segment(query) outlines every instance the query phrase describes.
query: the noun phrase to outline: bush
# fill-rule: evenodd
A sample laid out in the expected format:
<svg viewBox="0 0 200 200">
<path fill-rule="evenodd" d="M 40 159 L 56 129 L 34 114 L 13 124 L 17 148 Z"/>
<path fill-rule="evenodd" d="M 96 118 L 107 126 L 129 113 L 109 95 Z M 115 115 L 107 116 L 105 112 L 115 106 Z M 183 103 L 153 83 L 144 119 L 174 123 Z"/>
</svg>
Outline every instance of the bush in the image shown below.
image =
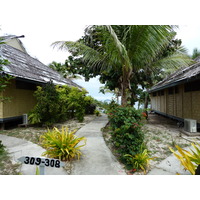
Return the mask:
<svg viewBox="0 0 200 200">
<path fill-rule="evenodd" d="M 1 139 L 0 141 L 0 155 L 4 153 L 5 151 L 5 150 L 4 147 L 5 149 L 4 144 L 3 146 Z"/>
<path fill-rule="evenodd" d="M 113 108 L 109 110 L 108 116 L 111 128 L 112 128 L 111 136 L 111 140 L 114 146 L 114 147 L 119 155 L 120 160 L 125 164 L 128 164 L 128 158 L 123 156 L 127 154 L 134 156 L 144 150 L 143 147 L 142 149 L 144 139 L 144 135 L 141 129 L 142 125 L 141 121 L 142 119 L 141 111 L 136 110 L 132 107 L 128 107 L 114 106 Z"/>
<path fill-rule="evenodd" d="M 100 116 L 101 115 L 99 110 L 95 110 L 94 114 L 97 116 Z"/>
<path fill-rule="evenodd" d="M 36 90 L 34 94 L 37 100 L 37 103 L 33 110 L 29 113 L 29 119 L 30 123 L 35 124 L 44 124 L 48 126 L 52 126 L 55 123 L 59 122 L 64 121 L 71 118 L 77 118 L 81 123 L 84 119 L 85 111 L 88 106 L 92 103 L 92 97 L 86 96 L 86 90 L 84 90 L 80 91 L 79 89 L 75 87 L 63 86 L 54 86 L 52 82 L 49 83 L 42 87 L 38 87 L 37 92 Z"/>
<path fill-rule="evenodd" d="M 53 130 L 49 130 L 40 137 L 41 142 L 41 146 L 45 148 L 46 150 L 47 151 L 42 154 L 43 156 L 47 156 L 51 158 L 59 159 L 63 161 L 69 161 L 73 159 L 78 158 L 79 159 L 82 154 L 80 150 L 81 147 L 85 146 L 86 142 L 86 138 L 84 137 L 82 137 L 78 138 L 78 137 L 74 135 L 75 131 L 69 132 L 67 128 L 62 127 L 62 131 L 60 131 L 56 128 L 54 126 Z M 79 142 L 82 142 L 80 141 L 84 141 L 84 144 L 78 146 Z"/>
<path fill-rule="evenodd" d="M 59 95 L 57 91 L 52 82 L 48 83 L 42 87 L 38 86 L 38 87 L 34 94 L 37 100 L 37 103 L 33 110 L 29 113 L 29 121 L 33 124 L 40 124 L 51 125 L 59 120 L 60 116 L 59 107 L 60 109 Z"/>
<path fill-rule="evenodd" d="M 143 170 L 146 175 L 146 170 L 149 166 L 149 161 L 155 158 L 150 158 L 149 154 L 148 153 L 147 149 L 144 149 L 144 150 L 137 154 L 133 156 L 133 155 L 128 154 L 124 155 L 124 156 L 128 158 L 127 160 L 127 164 L 135 171 L 139 170 Z"/>
</svg>

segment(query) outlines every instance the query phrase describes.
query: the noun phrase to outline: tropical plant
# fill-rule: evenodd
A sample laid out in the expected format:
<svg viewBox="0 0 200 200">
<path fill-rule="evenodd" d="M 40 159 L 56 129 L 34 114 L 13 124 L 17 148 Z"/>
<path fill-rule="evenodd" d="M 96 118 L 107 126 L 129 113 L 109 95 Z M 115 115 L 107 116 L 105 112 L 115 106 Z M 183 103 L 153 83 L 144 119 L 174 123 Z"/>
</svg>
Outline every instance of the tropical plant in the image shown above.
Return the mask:
<svg viewBox="0 0 200 200">
<path fill-rule="evenodd" d="M 111 141 L 115 150 L 116 151 L 121 162 L 122 162 L 126 165 L 128 164 L 127 159 L 123 156 L 126 154 L 135 155 L 139 153 L 140 153 L 144 140 L 144 135 L 141 129 L 142 125 L 141 121 L 142 119 L 142 115 L 141 111 L 138 111 L 132 107 L 128 107 L 116 106 L 113 105 L 113 107 L 108 113 L 109 122 L 111 129 Z"/>
<path fill-rule="evenodd" d="M 94 75 L 101 74 L 106 74 L 110 71 L 116 71 L 121 75 L 116 80 L 117 86 L 121 92 L 122 99 L 121 104 L 126 107 L 131 87 L 131 78 L 136 78 L 136 73 L 142 69 L 152 68 L 156 66 L 172 66 L 176 67 L 182 65 L 188 65 L 189 61 L 187 57 L 182 54 L 180 48 L 175 54 L 171 54 L 168 59 L 163 59 L 158 61 L 157 59 L 168 46 L 171 39 L 174 34 L 174 26 L 162 25 L 152 25 L 148 26 L 140 25 L 129 26 L 131 25 L 124 26 L 116 25 L 110 26 L 90 26 L 86 29 L 84 38 L 76 42 L 66 41 L 55 42 L 52 46 L 56 46 L 62 50 L 67 50 L 81 59 L 85 66 L 93 71 Z M 86 72 L 86 76 L 89 77 L 87 74 Z"/>
<path fill-rule="evenodd" d="M 40 171 L 38 166 L 36 166 L 35 176 L 36 175 L 40 175 Z"/>
<path fill-rule="evenodd" d="M 55 87 L 52 82 L 50 82 L 48 83 L 42 87 L 38 86 L 37 89 L 34 94 L 37 100 L 37 103 L 33 109 L 29 114 L 29 119 L 30 123 L 34 124 L 36 123 L 40 124 L 44 124 L 48 126 L 51 125 L 56 122 L 59 121 L 60 116 L 59 109 L 60 108 L 59 95 Z"/>
<path fill-rule="evenodd" d="M 59 72 L 64 78 L 71 79 L 71 80 L 74 79 L 81 79 L 81 77 L 75 74 L 73 74 L 67 71 L 67 67 L 66 64 L 58 63 L 54 61 L 48 65 L 49 67 Z"/>
<path fill-rule="evenodd" d="M 63 161 L 70 161 L 70 160 L 78 158 L 79 159 L 82 154 L 80 150 L 80 148 L 86 145 L 86 138 L 84 137 L 77 137 L 74 133 L 77 131 L 75 130 L 70 132 L 67 128 L 62 127 L 62 130 L 60 131 L 55 127 L 51 130 L 49 130 L 42 135 L 41 136 L 40 138 L 41 142 L 41 146 L 45 148 L 47 150 L 41 155 L 46 156 L 47 156 L 51 158 L 59 159 Z M 85 144 L 79 145 L 79 144 L 82 140 L 84 143 Z"/>
<path fill-rule="evenodd" d="M 144 149 L 143 151 L 133 156 L 134 155 L 127 154 L 123 156 L 129 159 L 128 160 L 127 162 L 130 166 L 131 165 L 132 168 L 136 170 L 143 170 L 146 175 L 146 170 L 149 166 L 149 161 L 155 158 L 155 157 L 150 158 L 150 157 L 148 153 L 147 149 Z"/>
<path fill-rule="evenodd" d="M 200 144 L 197 143 L 196 145 L 193 143 L 191 144 L 196 151 L 196 152 L 192 149 L 190 149 L 190 151 L 183 149 L 177 145 L 175 145 L 179 153 L 180 154 L 176 153 L 170 146 L 169 148 L 173 153 L 179 160 L 184 167 L 186 171 L 187 170 L 193 175 L 195 175 L 195 171 L 198 165 L 200 165 Z"/>
<path fill-rule="evenodd" d="M 95 110 L 94 113 L 96 116 L 100 116 L 100 111 L 99 110 Z"/>
<path fill-rule="evenodd" d="M 200 56 L 200 50 L 199 50 L 196 48 L 194 48 L 193 50 L 192 57 L 191 55 L 192 59 L 198 58 L 196 57 Z"/>
<path fill-rule="evenodd" d="M 5 147 L 2 143 L 1 139 L 0 142 L 0 156 L 4 151 L 5 153 L 5 148 L 4 150 Z"/>
<path fill-rule="evenodd" d="M 84 120 L 85 112 L 91 105 L 93 101 L 93 97 L 87 96 L 86 97 L 87 91 L 83 89 L 81 90 L 75 87 L 63 86 L 54 86 L 52 82 L 51 82 L 46 84 L 46 85 L 42 87 L 38 87 L 34 94 L 36 98 L 37 102 L 37 103 L 33 109 L 29 114 L 29 119 L 30 123 L 35 124 L 44 124 L 48 126 L 52 126 L 55 123 L 67 120 L 68 119 L 76 117 L 81 123 Z M 89 114 L 93 114 L 92 112 L 92 108 L 90 108 L 91 113 Z"/>
</svg>

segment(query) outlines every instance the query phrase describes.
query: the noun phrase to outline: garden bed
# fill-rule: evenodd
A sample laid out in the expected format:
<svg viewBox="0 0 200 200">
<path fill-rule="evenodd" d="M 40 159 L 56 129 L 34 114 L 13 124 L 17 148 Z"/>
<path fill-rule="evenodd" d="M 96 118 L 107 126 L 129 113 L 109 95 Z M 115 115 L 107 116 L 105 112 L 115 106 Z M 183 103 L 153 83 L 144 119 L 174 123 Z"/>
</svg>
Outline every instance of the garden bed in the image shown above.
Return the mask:
<svg viewBox="0 0 200 200">
<path fill-rule="evenodd" d="M 150 166 L 148 170 L 152 169 L 153 168 L 157 165 L 163 160 L 172 154 L 173 153 L 169 150 L 169 146 L 173 148 L 177 145 L 178 145 L 183 148 L 189 146 L 190 146 L 191 142 L 196 140 L 200 140 L 200 136 L 190 137 L 180 133 L 180 130 L 177 125 L 177 122 L 168 118 L 154 114 L 150 114 L 149 117 L 148 121 L 144 122 L 143 130 L 145 137 L 145 142 L 150 153 L 151 158 L 152 157 L 156 157 L 155 159 L 151 160 L 150 161 Z M 104 138 L 108 146 L 116 157 L 117 157 L 117 155 L 110 142 L 110 137 L 108 127 L 104 129 Z M 136 172 L 133 174 L 143 174 L 143 172 Z M 126 174 L 130 174 L 128 170 Z"/>
</svg>

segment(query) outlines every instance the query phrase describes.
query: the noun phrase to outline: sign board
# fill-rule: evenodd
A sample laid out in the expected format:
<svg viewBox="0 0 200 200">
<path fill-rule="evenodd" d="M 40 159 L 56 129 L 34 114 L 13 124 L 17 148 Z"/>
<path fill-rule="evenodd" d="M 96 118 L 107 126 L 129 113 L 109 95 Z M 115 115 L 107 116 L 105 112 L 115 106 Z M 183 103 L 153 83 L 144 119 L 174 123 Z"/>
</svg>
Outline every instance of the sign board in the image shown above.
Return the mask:
<svg viewBox="0 0 200 200">
<path fill-rule="evenodd" d="M 33 165 L 39 166 L 40 168 L 40 174 L 43 174 L 44 176 L 44 167 L 52 167 L 59 168 L 66 165 L 64 164 L 66 163 L 59 161 L 61 160 L 56 159 L 44 158 L 36 157 L 22 156 L 24 157 L 20 157 L 18 160 L 24 164 Z"/>
</svg>

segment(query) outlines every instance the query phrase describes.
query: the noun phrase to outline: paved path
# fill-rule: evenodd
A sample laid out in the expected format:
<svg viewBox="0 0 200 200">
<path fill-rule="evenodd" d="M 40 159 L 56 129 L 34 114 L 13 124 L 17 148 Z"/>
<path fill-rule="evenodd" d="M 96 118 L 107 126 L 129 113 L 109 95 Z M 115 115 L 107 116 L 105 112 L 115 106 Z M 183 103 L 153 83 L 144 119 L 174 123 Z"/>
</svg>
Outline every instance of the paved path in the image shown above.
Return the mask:
<svg viewBox="0 0 200 200">
<path fill-rule="evenodd" d="M 31 142 L 21 139 L 4 135 L 0 134 L 0 139 L 2 142 L 4 146 L 6 146 L 7 149 L 10 154 L 12 162 L 15 163 L 20 163 L 17 159 L 23 156 L 42 157 L 41 154 L 46 150 L 41 147 Z M 45 170 L 45 174 L 48 175 L 67 175 L 67 171 L 62 168 L 56 168 L 46 167 Z M 21 170 L 20 170 L 23 175 L 34 175 L 36 171 L 36 166 L 34 165 L 30 165 L 22 164 L 21 166 Z"/>
<path fill-rule="evenodd" d="M 177 173 L 181 175 L 190 175 L 190 172 L 185 170 L 184 171 L 184 167 L 181 164 L 179 160 L 172 154 L 171 155 L 162 161 L 146 175 L 176 175 Z M 189 149 L 193 147 L 186 147 L 188 148 L 183 148 L 185 149 L 189 151 L 190 151 Z M 177 150 L 176 152 L 178 152 Z"/>
<path fill-rule="evenodd" d="M 83 147 L 81 151 L 83 152 L 84 156 L 81 157 L 80 160 L 73 163 L 72 173 L 70 174 L 77 175 L 124 175 L 126 174 L 124 170 L 106 145 L 104 140 L 102 136 L 101 128 L 102 128 L 107 124 L 108 120 L 106 115 L 102 115 L 102 116 L 96 118 L 91 122 L 87 124 L 76 132 L 76 135 L 80 137 L 83 136 L 87 138 L 87 141 L 86 146 Z"/>
<path fill-rule="evenodd" d="M 72 170 L 71 175 L 105 175 L 125 174 L 123 169 L 112 154 L 109 149 L 106 145 L 104 140 L 102 136 L 101 128 L 105 126 L 108 121 L 106 115 L 101 115 L 103 116 L 97 118 L 83 127 L 77 131 L 76 136 L 84 136 L 87 138 L 87 142 L 86 146 L 81 149 L 84 155 L 79 161 L 74 161 Z M 0 134 L 0 139 L 6 147 L 8 151 L 11 155 L 13 162 L 18 162 L 18 158 L 22 156 L 26 156 L 41 157 L 41 154 L 46 150 L 41 147 L 31 142 L 21 139 Z M 46 167 L 45 171 L 47 175 L 67 175 L 67 171 L 62 168 L 57 169 L 57 168 Z M 22 164 L 21 173 L 25 175 L 35 175 L 35 166 Z"/>
<path fill-rule="evenodd" d="M 73 166 L 71 172 L 72 175 L 126 175 L 125 171 L 113 155 L 109 149 L 106 145 L 104 140 L 102 136 L 101 128 L 105 126 L 108 121 L 106 114 L 101 116 L 102 117 L 98 117 L 91 122 L 87 124 L 77 131 L 76 135 L 80 137 L 83 136 L 87 138 L 87 144 L 81 150 L 84 154 L 79 161 L 74 161 L 72 165 Z M 46 150 L 41 147 L 31 142 L 21 139 L 0 134 L 0 139 L 6 147 L 11 155 L 13 162 L 18 162 L 17 159 L 22 156 L 26 156 L 41 157 L 41 154 Z M 177 172 L 181 174 L 189 174 L 189 172 L 183 170 L 183 168 L 177 158 L 173 154 L 165 159 L 146 175 L 175 175 Z M 57 168 L 46 167 L 45 171 L 47 175 L 68 175 L 67 171 L 62 168 L 57 169 Z M 27 175 L 35 175 L 35 166 L 27 165 L 23 164 L 21 168 L 22 174 Z"/>
</svg>

